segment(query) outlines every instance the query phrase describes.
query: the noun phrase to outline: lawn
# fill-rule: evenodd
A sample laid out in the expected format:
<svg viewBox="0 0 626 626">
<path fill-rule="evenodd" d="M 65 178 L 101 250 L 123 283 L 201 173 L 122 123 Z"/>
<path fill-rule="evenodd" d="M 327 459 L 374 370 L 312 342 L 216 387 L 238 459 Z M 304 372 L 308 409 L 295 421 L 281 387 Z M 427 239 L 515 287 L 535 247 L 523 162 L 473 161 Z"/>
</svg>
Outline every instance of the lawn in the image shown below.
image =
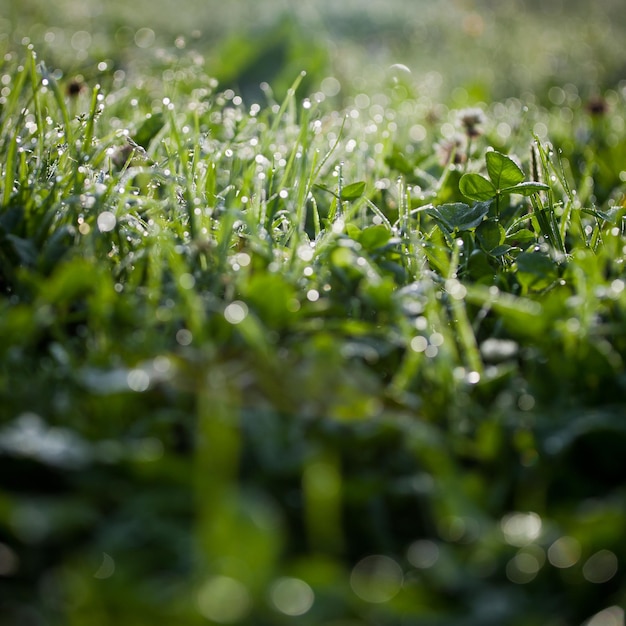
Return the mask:
<svg viewBox="0 0 626 626">
<path fill-rule="evenodd" d="M 626 600 L 626 271 L 626 55 L 622 52 L 626 12 L 620 2 L 503 2 L 388 2 L 120 3 L 30 0 L 20 4 L 0 2 L 0 624 L 10 626 L 201 624 L 371 626 L 623 626 Z"/>
</svg>

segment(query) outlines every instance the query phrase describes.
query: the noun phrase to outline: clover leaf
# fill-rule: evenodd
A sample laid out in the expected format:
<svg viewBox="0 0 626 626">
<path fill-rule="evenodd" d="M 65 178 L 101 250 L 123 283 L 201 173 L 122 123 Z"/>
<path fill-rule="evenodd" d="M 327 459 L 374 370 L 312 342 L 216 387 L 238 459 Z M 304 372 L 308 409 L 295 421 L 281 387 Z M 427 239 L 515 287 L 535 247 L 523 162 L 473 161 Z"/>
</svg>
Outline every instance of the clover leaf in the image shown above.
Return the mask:
<svg viewBox="0 0 626 626">
<path fill-rule="evenodd" d="M 519 166 L 509 157 L 497 151 L 491 151 L 486 154 L 486 162 L 488 178 L 480 174 L 474 173 L 467 173 L 462 176 L 459 182 L 459 188 L 462 194 L 472 200 L 479 202 L 495 199 L 497 206 L 499 198 L 506 194 L 516 193 L 525 196 L 529 196 L 540 191 L 549 191 L 549 186 L 543 183 L 534 181 L 524 182 L 525 175 Z"/>
</svg>

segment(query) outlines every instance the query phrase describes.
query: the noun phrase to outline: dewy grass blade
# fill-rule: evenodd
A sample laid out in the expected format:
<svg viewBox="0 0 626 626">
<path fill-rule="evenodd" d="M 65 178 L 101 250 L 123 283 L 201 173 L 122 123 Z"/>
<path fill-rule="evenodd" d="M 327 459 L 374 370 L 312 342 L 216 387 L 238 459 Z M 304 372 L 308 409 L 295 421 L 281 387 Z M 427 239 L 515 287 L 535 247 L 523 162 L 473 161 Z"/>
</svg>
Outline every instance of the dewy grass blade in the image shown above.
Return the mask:
<svg viewBox="0 0 626 626">
<path fill-rule="evenodd" d="M 44 140 L 45 134 L 42 110 L 41 95 L 42 79 L 36 67 L 36 55 L 33 49 L 29 49 L 29 60 L 31 83 L 31 87 L 33 96 L 32 100 L 37 128 L 37 138 L 38 158 L 40 159 L 44 149 Z M 49 80 L 43 78 L 44 85 L 46 88 Z"/>
<path fill-rule="evenodd" d="M 283 116 L 290 103 L 295 97 L 296 92 L 299 86 L 306 74 L 306 72 L 302 71 L 291 85 L 287 92 L 287 94 L 282 103 L 279 110 L 274 119 L 271 128 L 271 133 L 267 135 L 268 140 L 276 132 L 283 121 Z"/>
<path fill-rule="evenodd" d="M 14 187 L 17 158 L 18 141 L 18 137 L 17 133 L 14 133 L 8 145 L 5 158 L 4 169 L 4 187 L 2 203 L 4 209 L 9 206 Z"/>
<path fill-rule="evenodd" d="M 456 340 L 459 345 L 459 351 L 464 357 L 467 368 L 481 377 L 483 373 L 483 366 L 475 335 L 467 313 L 467 309 L 465 301 L 467 290 L 456 277 L 459 265 L 460 255 L 463 248 L 462 240 L 454 240 L 448 278 L 445 282 L 445 288 L 448 298 L 451 316 L 450 321 L 456 331 Z"/>
<path fill-rule="evenodd" d="M 337 133 L 335 140 L 323 157 L 317 168 L 312 170 L 312 174 L 309 180 L 309 189 L 312 188 L 313 183 L 316 181 L 320 173 L 328 160 L 335 151 L 339 145 L 343 134 L 347 119 L 347 116 L 343 116 L 342 123 Z"/>
<path fill-rule="evenodd" d="M 3 207 L 8 207 L 13 193 L 16 180 L 18 147 L 21 140 L 21 134 L 19 130 L 22 126 L 28 112 L 27 108 L 23 108 L 15 121 L 15 125 L 14 129 L 10 134 L 6 150 L 6 154 L 4 166 L 4 190 L 2 200 Z"/>
<path fill-rule="evenodd" d="M 73 134 L 71 125 L 70 114 L 64 98 L 64 95 L 56 79 L 48 71 L 44 62 L 43 61 L 38 64 L 38 69 L 43 79 L 47 81 L 47 87 L 51 90 L 55 102 L 63 120 L 63 131 L 66 142 L 68 146 L 73 146 Z"/>
<path fill-rule="evenodd" d="M 94 137 L 94 129 L 99 110 L 100 92 L 101 88 L 98 84 L 93 87 L 89 111 L 85 128 L 82 146 L 82 155 L 91 155 L 92 151 L 92 144 Z"/>
<path fill-rule="evenodd" d="M 27 64 L 18 66 L 12 87 L 4 109 L 1 130 L 2 147 L 5 155 L 3 167 L 4 171 L 2 202 L 4 208 L 8 207 L 14 190 L 17 161 L 17 155 L 19 136 L 19 130 L 22 126 L 26 113 L 25 107 L 20 110 L 19 100 L 22 94 L 27 78 L 31 71 L 31 67 Z"/>
<path fill-rule="evenodd" d="M 20 98 L 22 97 L 25 83 L 30 73 L 30 68 L 26 62 L 24 65 L 18 65 L 14 71 L 12 83 L 9 94 L 6 98 L 6 102 L 3 107 L 2 111 L 0 127 L 0 137 L 6 140 L 13 137 L 9 131 L 11 122 L 13 122 L 20 109 Z"/>
</svg>

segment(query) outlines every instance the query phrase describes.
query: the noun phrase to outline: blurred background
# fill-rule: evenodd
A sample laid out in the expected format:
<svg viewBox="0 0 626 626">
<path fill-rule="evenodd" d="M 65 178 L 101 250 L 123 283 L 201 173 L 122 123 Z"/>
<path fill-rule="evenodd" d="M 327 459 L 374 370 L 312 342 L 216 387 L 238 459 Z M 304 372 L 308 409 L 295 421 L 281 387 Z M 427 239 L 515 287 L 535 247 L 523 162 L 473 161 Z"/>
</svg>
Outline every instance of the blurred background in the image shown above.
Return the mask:
<svg viewBox="0 0 626 626">
<path fill-rule="evenodd" d="M 434 99 L 451 99 L 455 105 L 520 96 L 526 93 L 547 94 L 550 86 L 576 85 L 583 96 L 618 86 L 626 77 L 626 4 L 621 0 L 599 0 L 593 3 L 576 0 L 506 0 L 495 2 L 488 0 L 267 0 L 219 2 L 215 0 L 136 0 L 129 2 L 118 0 L 0 0 L 0 53 L 15 49 L 29 39 L 46 63 L 67 73 L 93 73 L 98 64 L 107 71 L 142 72 L 146 65 L 153 67 L 170 54 L 195 54 L 223 87 L 232 87 L 253 99 L 261 82 L 267 82 L 280 97 L 301 70 L 308 71 L 308 89 L 315 90 L 328 77 L 325 92 L 339 98 L 364 90 L 383 89 L 385 82 L 401 80 Z"/>
</svg>

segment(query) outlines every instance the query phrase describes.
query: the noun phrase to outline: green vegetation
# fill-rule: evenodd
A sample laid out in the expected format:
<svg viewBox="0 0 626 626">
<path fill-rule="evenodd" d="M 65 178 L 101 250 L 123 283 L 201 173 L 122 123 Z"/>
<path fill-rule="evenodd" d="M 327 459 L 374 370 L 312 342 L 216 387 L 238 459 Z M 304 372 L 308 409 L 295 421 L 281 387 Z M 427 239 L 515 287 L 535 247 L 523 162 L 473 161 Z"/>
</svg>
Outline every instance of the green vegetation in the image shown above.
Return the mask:
<svg viewBox="0 0 626 626">
<path fill-rule="evenodd" d="M 199 52 L 210 32 L 156 48 L 160 31 L 106 7 L 88 3 L 73 35 L 51 25 L 77 3 L 33 3 L 30 24 L 15 6 L 2 18 L 37 43 L 4 37 L 0 76 L 0 613 L 7 626 L 201 624 L 370 626 L 623 625 L 626 600 L 626 401 L 626 234 L 626 84 L 617 80 L 621 62 L 608 40 L 589 50 L 589 64 L 560 84 L 548 71 L 491 79 L 468 65 L 438 69 L 422 73 L 393 52 L 397 27 L 408 37 L 415 24 L 381 10 L 379 31 L 365 17 L 350 36 L 333 34 L 334 51 L 301 28 L 303 6 L 260 24 L 248 40 L 219 36 L 216 56 Z M 505 6 L 488 17 L 456 6 L 449 19 L 460 19 L 467 37 L 494 36 L 489 27 L 510 14 Z M 354 73 L 361 44 L 375 32 L 381 38 L 371 74 Z M 619 3 L 606 3 L 605 20 L 618 30 Z M 594 28 L 571 13 L 581 38 Z M 535 17 L 521 15 L 519 37 Z M 227 16 L 216 11 L 217 31 Z"/>
</svg>

